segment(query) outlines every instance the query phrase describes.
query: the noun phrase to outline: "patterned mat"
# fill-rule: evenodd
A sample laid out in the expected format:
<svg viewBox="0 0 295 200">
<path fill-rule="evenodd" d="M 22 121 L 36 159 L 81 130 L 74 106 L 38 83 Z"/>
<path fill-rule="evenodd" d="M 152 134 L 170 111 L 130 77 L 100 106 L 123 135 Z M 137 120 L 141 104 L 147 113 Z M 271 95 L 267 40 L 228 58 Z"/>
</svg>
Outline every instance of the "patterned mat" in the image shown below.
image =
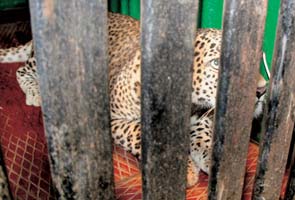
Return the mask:
<svg viewBox="0 0 295 200">
<path fill-rule="evenodd" d="M 50 170 L 47 152 L 47 148 L 43 128 L 42 113 L 40 108 L 25 106 L 25 97 L 18 85 L 15 75 L 16 69 L 22 65 L 20 63 L 16 64 L 0 64 L 0 139 L 12 193 L 15 199 L 23 200 L 44 199 L 54 199 L 54 193 L 52 187 L 52 181 L 50 175 Z M 141 184 L 141 175 L 138 161 L 131 155 L 123 150 L 119 147 L 114 147 L 113 159 L 114 163 L 115 187 L 116 199 L 123 200 L 140 200 L 142 195 Z M 258 147 L 254 144 L 250 144 L 248 154 L 246 176 L 244 187 L 243 199 L 250 200 L 254 178 L 258 153 Z M 187 200 L 203 200 L 207 199 L 207 194 L 208 176 L 201 172 L 199 184 L 187 190 Z"/>
<path fill-rule="evenodd" d="M 43 126 L 41 109 L 28 106 L 25 105 L 25 97 L 20 89 L 16 80 L 15 73 L 17 69 L 22 64 L 12 64 L 8 65 L 0 65 L 0 92 L 1 96 L 0 101 L 0 139 L 10 183 L 11 190 L 16 200 L 17 199 L 49 199 L 49 196 L 52 194 L 50 173 L 46 142 L 43 130 Z"/>
</svg>

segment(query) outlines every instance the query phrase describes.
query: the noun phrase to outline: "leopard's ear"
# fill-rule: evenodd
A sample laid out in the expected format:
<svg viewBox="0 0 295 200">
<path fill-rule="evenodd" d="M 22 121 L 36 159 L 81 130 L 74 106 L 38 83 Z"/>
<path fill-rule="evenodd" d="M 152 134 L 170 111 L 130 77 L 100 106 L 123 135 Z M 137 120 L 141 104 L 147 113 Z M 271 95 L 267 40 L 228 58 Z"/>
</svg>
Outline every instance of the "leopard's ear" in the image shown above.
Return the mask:
<svg viewBox="0 0 295 200">
<path fill-rule="evenodd" d="M 257 98 L 258 98 L 263 95 L 265 94 L 267 86 L 267 82 L 261 74 L 259 74 L 259 77 L 257 85 L 256 94 Z"/>
<path fill-rule="evenodd" d="M 265 87 L 267 83 L 267 82 L 264 77 L 260 74 L 259 73 L 259 77 L 257 86 L 258 88 L 261 87 Z"/>
<path fill-rule="evenodd" d="M 254 118 L 260 118 L 262 116 L 265 105 L 265 99 L 267 91 L 267 82 L 262 75 L 259 75 L 259 78 L 257 83 L 256 94 L 256 100 L 255 105 Z"/>
</svg>

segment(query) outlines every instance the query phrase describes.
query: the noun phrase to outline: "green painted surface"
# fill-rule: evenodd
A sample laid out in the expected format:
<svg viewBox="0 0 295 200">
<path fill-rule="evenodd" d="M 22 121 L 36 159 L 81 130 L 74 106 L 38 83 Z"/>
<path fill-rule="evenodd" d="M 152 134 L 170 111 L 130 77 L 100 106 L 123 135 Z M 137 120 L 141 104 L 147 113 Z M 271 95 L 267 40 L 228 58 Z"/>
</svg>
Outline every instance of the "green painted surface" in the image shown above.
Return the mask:
<svg viewBox="0 0 295 200">
<path fill-rule="evenodd" d="M 140 1 L 138 0 L 129 0 L 130 12 L 130 16 L 134 17 L 136 19 L 140 19 Z"/>
<path fill-rule="evenodd" d="M 120 13 L 127 15 L 130 15 L 129 8 L 129 1 L 127 0 L 121 0 L 120 11 Z"/>
<path fill-rule="evenodd" d="M 202 28 L 216 28 L 221 29 L 222 25 L 223 4 L 223 0 L 201 0 L 200 3 L 199 7 L 201 8 L 201 17 L 199 26 Z"/>
<path fill-rule="evenodd" d="M 140 18 L 140 0 L 108 0 L 109 5 L 108 6 L 109 11 L 116 12 L 131 16 L 132 17 L 139 20 Z"/>
<path fill-rule="evenodd" d="M 120 10 L 119 11 L 120 1 L 116 0 L 108 0 L 108 7 L 109 11 L 114 12 L 119 12 Z"/>
<path fill-rule="evenodd" d="M 268 8 L 266 20 L 265 31 L 263 45 L 263 51 L 266 53 L 267 63 L 270 69 L 272 64 L 273 52 L 275 43 L 276 31 L 277 24 L 280 4 L 280 0 L 268 0 Z M 266 73 L 265 71 L 263 62 L 261 62 L 260 70 L 262 75 L 266 78 Z"/>
<path fill-rule="evenodd" d="M 0 0 L 0 10 L 14 8 L 22 6 L 27 5 L 28 1 L 29 0 Z"/>
</svg>

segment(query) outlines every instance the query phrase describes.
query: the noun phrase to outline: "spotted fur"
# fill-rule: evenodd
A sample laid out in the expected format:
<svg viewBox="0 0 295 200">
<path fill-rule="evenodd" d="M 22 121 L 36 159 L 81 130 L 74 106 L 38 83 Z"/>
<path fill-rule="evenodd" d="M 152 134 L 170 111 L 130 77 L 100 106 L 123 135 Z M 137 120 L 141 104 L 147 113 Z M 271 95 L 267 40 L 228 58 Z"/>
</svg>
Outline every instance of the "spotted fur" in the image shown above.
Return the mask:
<svg viewBox="0 0 295 200">
<path fill-rule="evenodd" d="M 30 57 L 26 62 L 25 65 L 19 68 L 16 73 L 17 80 L 22 90 L 25 94 L 26 98 L 26 104 L 29 105 L 36 106 L 40 106 L 41 104 L 41 97 L 40 93 L 38 80 L 38 76 L 36 72 L 36 61 L 34 57 Z"/>
<path fill-rule="evenodd" d="M 213 136 L 213 117 L 211 114 L 210 116 L 206 116 L 199 118 L 198 118 L 194 116 L 191 117 L 190 142 L 190 154 L 192 158 L 192 159 L 197 165 L 200 169 L 209 174 L 209 172 L 211 160 L 212 140 Z"/>
<path fill-rule="evenodd" d="M 32 51 L 32 40 L 24 45 L 21 45 L 17 47 L 13 47 L 8 49 L 0 49 L 0 63 L 4 63 L 21 62 L 26 62 L 30 56 Z"/>
<path fill-rule="evenodd" d="M 193 82 L 192 103 L 200 107 L 206 107 L 210 108 L 215 106 L 217 87 L 218 74 L 219 66 L 219 62 L 221 50 L 221 46 L 222 32 L 221 30 L 207 29 L 202 29 L 197 32 L 195 42 L 194 56 L 193 77 Z"/>
<path fill-rule="evenodd" d="M 20 87 L 25 94 L 26 98 L 26 104 L 30 106 L 40 106 L 41 104 L 41 98 L 39 90 L 38 76 L 36 72 L 36 61 L 34 56 L 33 45 L 32 40 L 24 45 L 7 49 L 0 49 L 0 62 L 4 63 L 21 62 L 25 62 L 25 64 L 18 69 L 16 73 L 17 80 L 20 86 Z"/>
<path fill-rule="evenodd" d="M 200 169 L 208 174 L 210 173 L 211 156 L 212 150 L 213 129 L 214 123 L 213 115 L 209 113 L 208 115 L 204 115 L 200 117 L 194 114 L 191 118 L 190 137 L 190 154 L 191 158 L 194 162 Z M 253 116 L 254 118 L 258 118 L 262 115 L 265 103 L 266 89 L 266 85 L 267 83 L 264 78 L 260 76 L 258 81 L 258 85 L 256 91 L 256 99 L 255 110 Z"/>
<path fill-rule="evenodd" d="M 109 13 L 108 29 L 109 33 L 108 39 L 109 45 L 109 78 L 111 121 L 111 128 L 113 141 L 139 158 L 141 158 L 141 136 L 140 107 L 141 83 L 140 79 L 141 71 L 140 65 L 141 63 L 139 22 L 130 17 L 117 14 Z M 193 79 L 192 85 L 193 89 L 192 94 L 192 103 L 200 108 L 210 108 L 215 106 L 216 96 L 222 32 L 220 30 L 208 29 L 199 29 L 196 33 L 194 48 Z M 190 154 L 188 157 L 188 172 L 187 174 L 188 186 L 194 185 L 198 180 L 198 173 L 200 168 L 208 174 L 211 157 L 212 135 L 212 119 L 208 117 L 198 118 L 193 115 L 191 119 L 190 148 Z M 26 103 L 29 105 L 40 106 L 40 98 L 38 86 L 38 78 L 36 72 L 36 62 L 33 56 L 17 72 L 17 79 L 22 89 L 26 95 Z M 29 43 L 30 48 L 18 50 L 18 54 L 24 54 L 21 56 L 17 56 L 11 52 L 3 53 L 0 54 L 0 60 L 5 61 L 12 59 L 3 58 L 3 55 L 14 55 L 13 58 L 24 57 L 28 55 L 28 49 L 32 49 L 32 43 Z"/>
</svg>

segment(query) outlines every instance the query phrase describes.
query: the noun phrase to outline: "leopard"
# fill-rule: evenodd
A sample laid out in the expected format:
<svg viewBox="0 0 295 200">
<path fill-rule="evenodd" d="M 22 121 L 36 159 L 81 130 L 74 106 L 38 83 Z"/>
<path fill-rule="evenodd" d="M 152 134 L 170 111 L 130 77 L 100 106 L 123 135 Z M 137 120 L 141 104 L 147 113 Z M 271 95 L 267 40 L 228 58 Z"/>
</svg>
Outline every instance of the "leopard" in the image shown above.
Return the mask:
<svg viewBox="0 0 295 200">
<path fill-rule="evenodd" d="M 191 158 L 204 173 L 210 174 L 211 160 L 212 148 L 213 144 L 214 128 L 214 117 L 215 105 L 204 113 L 200 115 L 198 114 L 192 115 L 190 122 L 190 154 Z M 256 91 L 255 103 L 254 108 L 253 119 L 257 119 L 261 121 L 263 116 L 264 111 L 267 98 L 267 85 L 268 83 L 263 76 L 259 73 Z"/>
<path fill-rule="evenodd" d="M 140 29 L 140 22 L 131 17 L 115 13 L 108 13 L 108 54 L 109 76 L 110 107 L 111 117 L 111 130 L 113 143 L 122 147 L 141 161 L 141 72 Z M 198 109 L 210 109 L 215 107 L 218 82 L 218 77 L 220 65 L 222 30 L 207 28 L 209 29 L 197 29 L 194 42 L 192 72 L 192 93 L 191 95 L 192 105 Z M 191 187 L 198 182 L 198 175 L 200 171 L 210 174 L 211 153 L 214 121 L 212 116 L 201 117 L 193 113 L 190 122 L 190 147 L 188 147 L 187 172 L 187 187 Z M 33 106 L 40 106 L 42 101 L 40 96 L 37 71 L 37 63 L 34 55 L 33 40 L 23 45 L 15 48 L 5 49 L 0 49 L 0 62 L 25 62 L 25 64 L 18 69 L 16 73 L 17 80 L 22 90 L 26 96 L 26 104 Z M 256 115 L 259 115 L 259 110 Z"/>
<path fill-rule="evenodd" d="M 33 41 L 31 40 L 25 44 L 17 47 L 13 47 L 6 49 L 0 49 L 0 63 L 24 62 L 25 64 L 18 69 L 16 73 L 16 77 L 20 87 L 25 94 L 26 101 L 26 105 L 31 106 L 37 106 L 35 107 L 41 106 L 41 97 L 39 87 L 38 77 L 36 64 L 36 60 L 34 54 L 33 45 Z"/>
</svg>

